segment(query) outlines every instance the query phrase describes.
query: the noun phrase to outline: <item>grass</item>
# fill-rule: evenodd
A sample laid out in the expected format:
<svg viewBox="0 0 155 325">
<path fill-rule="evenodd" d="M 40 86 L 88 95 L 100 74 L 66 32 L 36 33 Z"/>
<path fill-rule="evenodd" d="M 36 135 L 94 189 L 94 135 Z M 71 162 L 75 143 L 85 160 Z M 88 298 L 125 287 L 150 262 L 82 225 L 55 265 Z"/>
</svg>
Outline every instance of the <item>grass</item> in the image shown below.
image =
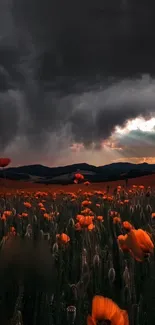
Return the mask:
<svg viewBox="0 0 155 325">
<path fill-rule="evenodd" d="M 0 189 L 0 209 L 1 213 L 0 224 L 0 308 L 0 324 L 51 325 L 71 324 L 80 325 L 86 324 L 87 317 L 92 311 L 92 300 L 95 295 L 100 295 L 110 298 L 121 308 L 128 312 L 130 325 L 153 325 L 155 317 L 155 265 L 154 252 L 148 255 L 139 263 L 130 252 L 123 251 L 118 243 L 118 236 L 127 234 L 128 232 L 123 225 L 124 220 L 130 222 L 135 229 L 141 228 L 149 233 L 154 245 L 155 235 L 155 222 L 152 214 L 155 210 L 155 196 L 153 178 L 146 176 L 138 180 L 130 180 L 128 189 L 121 187 L 114 191 L 119 182 L 110 183 L 110 192 L 106 194 L 107 184 L 91 184 L 87 187 L 82 184 L 61 187 L 53 186 L 40 186 L 32 183 L 6 182 L 6 186 Z M 144 184 L 144 189 L 138 186 L 132 187 L 133 183 Z M 104 319 L 101 324 L 109 324 Z M 148 189 L 149 182 L 152 187 Z M 83 215 L 82 219 L 77 215 Z M 90 223 L 94 227 L 89 227 Z"/>
</svg>

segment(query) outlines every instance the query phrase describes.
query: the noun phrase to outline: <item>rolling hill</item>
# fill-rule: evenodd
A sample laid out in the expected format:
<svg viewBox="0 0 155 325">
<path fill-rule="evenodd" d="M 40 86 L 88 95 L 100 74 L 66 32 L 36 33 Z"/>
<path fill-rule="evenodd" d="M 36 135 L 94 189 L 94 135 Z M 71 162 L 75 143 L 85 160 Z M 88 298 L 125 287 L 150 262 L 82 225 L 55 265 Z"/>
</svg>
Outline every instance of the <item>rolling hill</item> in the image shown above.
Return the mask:
<svg viewBox="0 0 155 325">
<path fill-rule="evenodd" d="M 72 184 L 74 180 L 74 175 L 77 171 L 81 173 L 85 176 L 85 180 L 92 182 L 103 182 L 119 180 L 123 179 L 141 177 L 141 176 L 150 175 L 155 173 L 155 164 L 146 164 L 148 163 L 136 164 L 120 162 L 118 163 L 114 163 L 107 165 L 98 167 L 84 163 L 75 164 L 61 167 L 48 167 L 40 165 L 32 165 L 16 167 L 13 167 L 5 169 L 5 178 L 12 180 L 19 180 L 30 181 L 38 183 L 47 184 Z M 4 177 L 3 171 L 0 169 L 0 178 Z"/>
</svg>

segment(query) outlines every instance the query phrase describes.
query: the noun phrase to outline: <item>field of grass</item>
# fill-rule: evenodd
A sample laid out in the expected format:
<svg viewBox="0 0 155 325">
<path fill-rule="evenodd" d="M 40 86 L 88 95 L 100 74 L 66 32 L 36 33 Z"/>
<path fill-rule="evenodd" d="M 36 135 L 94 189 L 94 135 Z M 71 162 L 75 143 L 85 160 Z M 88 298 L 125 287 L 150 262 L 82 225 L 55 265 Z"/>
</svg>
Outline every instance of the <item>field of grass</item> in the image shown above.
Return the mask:
<svg viewBox="0 0 155 325">
<path fill-rule="evenodd" d="M 25 189 L 29 191 L 35 191 L 40 190 L 44 191 L 45 190 L 57 192 L 61 189 L 65 191 L 71 191 L 76 192 L 80 189 L 83 191 L 87 190 L 86 189 L 86 185 L 84 185 L 84 183 L 69 185 L 65 185 L 61 186 L 60 185 L 52 184 L 46 185 L 28 181 L 22 181 L 8 180 L 0 179 L 0 191 L 5 192 L 9 191 L 13 192 L 18 189 Z M 150 186 L 154 188 L 155 186 L 155 174 L 152 175 L 144 176 L 131 179 L 128 180 L 128 185 L 129 189 L 131 185 L 141 185 Z M 125 181 L 123 180 L 119 180 L 117 181 L 106 182 L 100 183 L 93 183 L 89 185 L 89 189 L 92 190 L 106 190 L 108 184 L 111 192 L 115 187 L 119 186 L 117 185 L 125 186 Z"/>
<path fill-rule="evenodd" d="M 62 187 L 54 185 L 42 186 L 32 183 L 9 181 L 1 181 L 0 186 L 0 303 L 0 324 L 12 325 L 59 325 L 63 324 L 88 325 L 102 324 L 121 325 L 153 325 L 155 320 L 155 263 L 154 252 L 155 230 L 155 175 L 137 179 L 129 180 L 128 187 L 124 187 L 124 182 L 117 182 L 83 185 L 85 184 L 76 184 Z"/>
</svg>

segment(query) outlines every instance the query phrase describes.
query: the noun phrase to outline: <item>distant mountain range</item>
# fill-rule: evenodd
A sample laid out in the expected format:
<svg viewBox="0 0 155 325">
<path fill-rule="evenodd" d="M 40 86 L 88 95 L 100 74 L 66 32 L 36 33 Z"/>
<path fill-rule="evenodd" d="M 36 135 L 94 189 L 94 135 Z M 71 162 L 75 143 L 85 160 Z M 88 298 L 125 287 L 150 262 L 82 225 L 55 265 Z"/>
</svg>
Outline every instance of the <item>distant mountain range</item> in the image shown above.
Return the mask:
<svg viewBox="0 0 155 325">
<path fill-rule="evenodd" d="M 134 178 L 155 173 L 155 164 L 150 164 L 144 163 L 140 164 L 136 164 L 121 162 L 118 163 L 114 163 L 107 165 L 98 167 L 84 163 L 75 164 L 62 167 L 48 167 L 40 165 L 31 165 L 18 167 L 14 167 L 5 169 L 5 178 L 13 180 L 20 180 L 31 181 L 36 183 L 53 184 L 69 184 L 73 183 L 74 179 L 74 175 L 77 171 L 84 175 L 85 179 L 91 182 L 103 182 L 112 181 L 129 178 Z M 0 170 L 0 177 L 3 178 L 4 176 L 3 172 L 4 171 Z"/>
</svg>

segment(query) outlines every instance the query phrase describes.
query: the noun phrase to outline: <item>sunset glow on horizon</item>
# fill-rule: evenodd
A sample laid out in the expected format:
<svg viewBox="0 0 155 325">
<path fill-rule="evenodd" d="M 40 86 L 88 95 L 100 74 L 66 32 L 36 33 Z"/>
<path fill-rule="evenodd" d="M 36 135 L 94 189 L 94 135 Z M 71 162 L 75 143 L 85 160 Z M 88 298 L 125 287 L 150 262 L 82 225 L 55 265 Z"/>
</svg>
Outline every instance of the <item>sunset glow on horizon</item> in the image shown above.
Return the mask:
<svg viewBox="0 0 155 325">
<path fill-rule="evenodd" d="M 155 119 L 154 117 L 150 118 L 152 119 L 146 120 L 143 118 L 138 118 L 131 120 L 128 121 L 125 127 L 122 128 L 117 126 L 115 130 L 115 132 L 120 134 L 123 135 L 129 133 L 131 131 L 139 130 L 143 132 L 155 132 Z"/>
</svg>

